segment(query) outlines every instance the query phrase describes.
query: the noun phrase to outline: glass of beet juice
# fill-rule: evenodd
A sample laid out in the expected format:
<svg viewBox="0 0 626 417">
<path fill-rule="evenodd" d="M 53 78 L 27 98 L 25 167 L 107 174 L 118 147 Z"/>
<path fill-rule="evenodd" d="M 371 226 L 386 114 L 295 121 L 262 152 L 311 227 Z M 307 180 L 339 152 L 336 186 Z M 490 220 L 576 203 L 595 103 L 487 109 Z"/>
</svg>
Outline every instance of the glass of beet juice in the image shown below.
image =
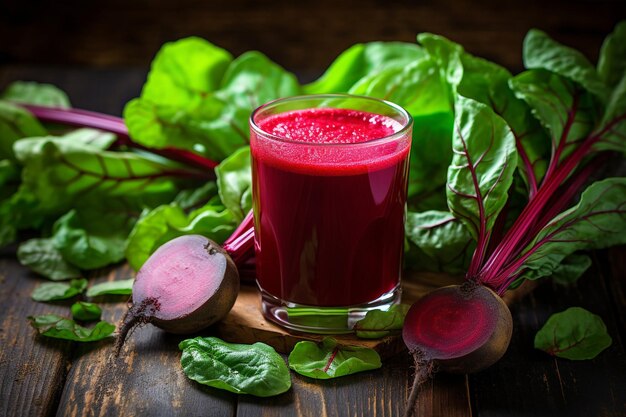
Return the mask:
<svg viewBox="0 0 626 417">
<path fill-rule="evenodd" d="M 346 333 L 369 309 L 385 309 L 400 301 L 400 280 L 404 241 L 404 225 L 412 126 L 411 115 L 395 104 L 373 98 L 345 95 L 314 95 L 273 100 L 254 111 L 250 119 L 257 279 L 262 295 L 262 306 L 265 317 L 291 330 L 320 333 Z"/>
</svg>

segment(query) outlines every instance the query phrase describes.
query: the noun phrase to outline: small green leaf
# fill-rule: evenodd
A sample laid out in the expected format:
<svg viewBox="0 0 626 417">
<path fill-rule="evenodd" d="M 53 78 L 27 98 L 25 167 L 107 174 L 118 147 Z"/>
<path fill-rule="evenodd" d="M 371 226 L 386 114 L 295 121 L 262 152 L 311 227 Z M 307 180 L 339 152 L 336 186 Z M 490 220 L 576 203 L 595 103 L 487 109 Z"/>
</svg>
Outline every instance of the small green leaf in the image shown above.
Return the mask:
<svg viewBox="0 0 626 417">
<path fill-rule="evenodd" d="M 86 295 L 89 297 L 94 297 L 104 295 L 128 295 L 132 294 L 132 290 L 134 279 L 130 279 L 113 281 L 105 282 L 98 284 L 94 285 L 88 289 Z"/>
<path fill-rule="evenodd" d="M 74 279 L 67 283 L 45 283 L 41 284 L 35 289 L 31 295 L 32 299 L 36 301 L 49 301 L 69 299 L 83 292 L 87 286 L 87 279 Z"/>
<path fill-rule="evenodd" d="M 233 213 L 236 221 L 240 223 L 252 206 L 252 186 L 250 156 L 250 150 L 247 146 L 236 151 L 218 165 L 215 169 L 219 194 L 223 204 L 227 208 Z"/>
<path fill-rule="evenodd" d="M 98 305 L 88 302 L 78 301 L 71 306 L 71 310 L 72 316 L 75 320 L 88 321 L 95 321 L 100 319 L 102 311 Z"/>
<path fill-rule="evenodd" d="M 357 322 L 354 327 L 357 337 L 371 339 L 382 338 L 392 333 L 392 332 L 401 330 L 403 326 L 405 317 L 410 306 L 406 304 L 393 305 L 388 311 L 385 311 L 377 309 L 368 311 L 365 317 Z"/>
<path fill-rule="evenodd" d="M 49 337 L 74 341 L 81 342 L 89 342 L 101 340 L 110 336 L 115 330 L 115 326 L 105 321 L 100 321 L 92 328 L 86 328 L 77 324 L 72 320 L 51 314 L 46 315 L 34 316 L 28 317 L 32 325 L 41 335 Z"/>
<path fill-rule="evenodd" d="M 377 352 L 369 348 L 354 346 L 343 346 L 338 344 L 336 340 L 330 337 L 325 337 L 320 344 L 308 341 L 298 342 L 292 351 L 289 356 L 289 367 L 293 370 L 302 375 L 317 379 L 329 379 L 347 375 L 368 370 L 378 369 L 382 366 L 380 357 Z"/>
<path fill-rule="evenodd" d="M 232 344 L 213 337 L 198 337 L 191 339 L 184 340 L 178 345 L 182 352 L 181 363 L 183 370 L 187 377 L 202 384 L 240 394 L 249 394 L 261 397 L 267 397 L 280 394 L 290 389 L 291 385 L 291 379 L 289 371 L 282 358 L 272 347 L 260 342 L 251 345 L 241 344 Z"/>
<path fill-rule="evenodd" d="M 53 239 L 42 239 L 36 238 L 24 242 L 18 247 L 17 256 L 21 264 L 30 268 L 35 272 L 55 281 L 65 280 L 80 277 L 81 273 L 77 268 L 70 264 L 65 260 L 60 252 L 54 245 Z"/>
<path fill-rule="evenodd" d="M 65 92 L 64 92 L 54 85 L 34 82 L 16 81 L 8 86 L 2 95 L 3 99 L 15 102 L 44 106 L 60 108 L 67 108 L 71 107 L 69 99 Z"/>
<path fill-rule="evenodd" d="M 606 326 L 600 317 L 580 307 L 572 307 L 563 312 L 552 315 L 535 336 L 534 344 L 535 348 L 542 350 L 551 355 L 572 360 L 578 360 L 593 359 L 601 352 L 612 344 L 612 340 L 607 331 Z"/>
</svg>

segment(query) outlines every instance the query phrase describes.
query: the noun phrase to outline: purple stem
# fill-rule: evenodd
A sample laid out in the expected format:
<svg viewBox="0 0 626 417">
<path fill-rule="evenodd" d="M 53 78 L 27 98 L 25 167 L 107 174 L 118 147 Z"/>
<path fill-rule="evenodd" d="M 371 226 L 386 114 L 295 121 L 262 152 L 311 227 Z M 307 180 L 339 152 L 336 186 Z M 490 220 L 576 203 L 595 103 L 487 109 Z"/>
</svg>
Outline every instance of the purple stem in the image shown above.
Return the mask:
<svg viewBox="0 0 626 417">
<path fill-rule="evenodd" d="M 30 105 L 21 105 L 26 109 L 43 122 L 56 123 L 78 127 L 85 127 L 98 129 L 116 134 L 118 138 L 115 146 L 121 146 L 123 145 L 157 154 L 169 159 L 173 160 L 199 168 L 213 170 L 218 164 L 218 163 L 186 150 L 171 147 L 167 147 L 160 149 L 149 148 L 132 141 L 123 119 L 114 116 L 78 109 L 70 109 L 58 108 Z"/>
<path fill-rule="evenodd" d="M 244 219 L 227 240 L 223 243 L 222 247 L 228 252 L 231 258 L 239 268 L 245 266 L 246 262 L 254 253 L 254 232 L 253 211 L 251 210 Z"/>
<path fill-rule="evenodd" d="M 522 212 L 511 228 L 489 258 L 480 272 L 478 281 L 495 287 L 502 283 L 493 281 L 497 277 L 501 277 L 500 272 L 502 268 L 515 253 L 520 251 L 520 243 L 526 234 L 526 229 L 536 222 L 553 195 L 567 178 L 575 169 L 600 137 L 596 136 L 588 139 L 575 151 L 566 158 L 562 165 L 554 171 L 552 177 L 548 182 L 544 182 L 533 199 L 525 206 Z"/>
</svg>

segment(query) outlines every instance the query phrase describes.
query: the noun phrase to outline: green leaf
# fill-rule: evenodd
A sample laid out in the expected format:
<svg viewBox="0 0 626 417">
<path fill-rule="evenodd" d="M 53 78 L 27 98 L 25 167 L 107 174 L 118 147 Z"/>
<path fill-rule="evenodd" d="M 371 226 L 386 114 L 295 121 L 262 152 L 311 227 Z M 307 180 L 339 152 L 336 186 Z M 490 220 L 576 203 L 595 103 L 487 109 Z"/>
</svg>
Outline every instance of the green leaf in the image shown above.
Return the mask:
<svg viewBox="0 0 626 417">
<path fill-rule="evenodd" d="M 172 239 L 187 234 L 201 234 L 219 243 L 224 241 L 234 230 L 237 223 L 234 219 L 232 212 L 220 205 L 209 202 L 208 204 L 194 211 L 188 215 L 179 207 L 175 204 L 163 205 L 145 212 L 135 225 L 129 236 L 125 253 L 128 261 L 133 269 L 138 270 L 154 251 L 163 244 Z"/>
<path fill-rule="evenodd" d="M 91 303 L 80 301 L 78 301 L 71 306 L 71 311 L 73 319 L 77 320 L 86 321 L 96 321 L 100 319 L 102 311 L 98 305 Z"/>
<path fill-rule="evenodd" d="M 53 214 L 61 214 L 68 211 L 74 204 L 94 196 L 101 200 L 107 198 L 149 196 L 169 194 L 173 196 L 177 188 L 174 180 L 180 176 L 195 176 L 176 164 L 137 153 L 104 151 L 115 139 L 114 135 L 89 129 L 80 129 L 64 136 L 21 139 L 15 143 L 14 149 L 19 160 L 24 166 L 22 173 L 23 182 L 22 186 L 39 200 L 39 207 L 42 211 Z"/>
<path fill-rule="evenodd" d="M 365 44 L 357 44 L 341 53 L 318 80 L 303 86 L 303 93 L 308 94 L 341 93 L 346 93 L 362 78 L 374 75 L 390 67 L 401 68 L 424 56 L 424 52 L 415 44 L 396 42 L 373 42 Z"/>
<path fill-rule="evenodd" d="M 449 101 L 453 102 L 452 98 L 463 76 L 463 67 L 461 63 L 461 56 L 464 52 L 462 46 L 441 36 L 429 33 L 422 33 L 417 36 L 417 41 L 421 44 L 433 60 L 437 63 L 441 79 L 446 80 L 450 86 L 449 91 Z"/>
<path fill-rule="evenodd" d="M 183 340 L 178 346 L 182 351 L 181 363 L 183 370 L 187 377 L 202 384 L 240 394 L 249 394 L 261 397 L 267 397 L 277 395 L 289 390 L 291 386 L 291 379 L 289 371 L 283 359 L 272 347 L 260 342 L 250 345 L 228 343 L 213 337 L 197 337 L 192 339 Z"/>
<path fill-rule="evenodd" d="M 398 304 L 391 307 L 386 311 L 377 309 L 368 311 L 364 318 L 358 321 L 354 327 L 357 337 L 361 338 L 372 339 L 381 338 L 398 331 L 402 329 L 405 317 L 410 307 L 408 304 Z"/>
<path fill-rule="evenodd" d="M 240 149 L 221 162 L 215 169 L 215 173 L 217 177 L 217 184 L 221 200 L 225 207 L 231 211 L 236 221 L 240 222 L 252 207 L 252 186 L 250 154 L 250 149 L 247 147 Z"/>
<path fill-rule="evenodd" d="M 534 347 L 544 351 L 551 355 L 572 360 L 580 360 L 593 359 L 601 352 L 612 344 L 612 340 L 607 331 L 606 326 L 600 317 L 580 307 L 572 307 L 562 312 L 552 315 L 536 335 L 534 341 Z"/>
<path fill-rule="evenodd" d="M 87 286 L 87 279 L 73 279 L 68 283 L 63 283 L 59 282 L 53 283 L 45 283 L 41 284 L 35 289 L 31 295 L 31 298 L 35 301 L 51 301 L 69 299 L 83 292 Z"/>
<path fill-rule="evenodd" d="M 153 103 L 166 105 L 174 108 L 187 109 L 203 100 L 203 96 L 217 89 L 228 66 L 233 59 L 229 52 L 210 43 L 203 39 L 195 37 L 189 37 L 177 41 L 164 44 L 154 58 L 145 84 L 142 91 L 141 96 Z"/>
<path fill-rule="evenodd" d="M 593 145 L 595 150 L 614 150 L 626 154 L 626 72 L 621 80 L 612 90 L 605 113 L 599 126 L 596 130 L 600 136 L 600 141 Z"/>
<path fill-rule="evenodd" d="M 325 337 L 320 344 L 308 341 L 302 341 L 297 343 L 289 356 L 289 367 L 296 372 L 302 375 L 317 379 L 327 379 L 339 377 L 369 370 L 377 369 L 382 366 L 380 358 L 377 352 L 369 348 L 354 346 L 343 346 L 338 344 L 336 340 L 330 337 Z"/>
<path fill-rule="evenodd" d="M 67 262 L 63 257 L 59 250 L 55 247 L 53 239 L 36 238 L 25 241 L 18 247 L 17 256 L 21 264 L 28 267 L 35 272 L 55 281 L 65 280 L 80 277 L 81 273 L 77 268 Z"/>
<path fill-rule="evenodd" d="M 199 129 L 198 124 L 207 123 L 220 115 L 226 104 L 213 96 L 213 92 L 218 88 L 232 57 L 228 52 L 200 38 L 192 37 L 164 44 L 154 59 L 140 98 L 129 101 L 124 110 L 124 118 L 130 134 L 134 141 L 149 147 L 158 148 L 173 146 L 199 152 L 215 159 L 224 156 L 223 143 L 214 143 L 211 136 Z"/>
<path fill-rule="evenodd" d="M 2 159 L 0 162 L 0 199 L 3 199 L 7 197 L 15 191 L 15 189 L 10 192 L 7 191 L 11 189 L 11 184 L 19 182 L 20 178 L 20 173 L 19 169 L 17 165 L 14 161 L 7 159 Z"/>
<path fill-rule="evenodd" d="M 571 144 L 577 143 L 588 136 L 596 122 L 598 107 L 593 97 L 579 88 L 572 82 L 560 76 L 545 70 L 529 70 L 511 79 L 510 84 L 517 97 L 525 101 L 532 110 L 533 114 L 550 134 L 553 149 L 558 149 L 560 144 L 563 149 L 558 160 L 562 160 L 573 151 Z"/>
<path fill-rule="evenodd" d="M 616 26 L 613 32 L 607 36 L 602 45 L 600 52 L 598 63 L 598 72 L 600 76 L 609 87 L 613 87 L 620 82 L 626 72 L 626 21 L 621 21 Z"/>
<path fill-rule="evenodd" d="M 578 280 L 589 268 L 592 264 L 592 260 L 589 256 L 582 254 L 573 254 L 566 257 L 555 270 L 551 276 L 551 278 L 556 284 L 567 286 Z"/>
<path fill-rule="evenodd" d="M 173 202 L 177 204 L 182 209 L 186 211 L 205 205 L 213 198 L 218 195 L 218 190 L 216 182 L 212 181 L 208 181 L 199 188 L 183 190 L 177 194 Z"/>
<path fill-rule="evenodd" d="M 133 293 L 133 283 L 136 281 L 132 278 L 128 279 L 121 279 L 116 281 L 112 281 L 102 282 L 100 284 L 96 284 L 90 287 L 87 291 L 87 297 L 97 297 L 103 295 L 129 295 Z"/>
<path fill-rule="evenodd" d="M 474 100 L 459 96 L 456 107 L 455 118 L 455 131 L 453 139 L 453 147 L 454 155 L 448 171 L 447 194 L 449 208 L 468 228 L 474 239 L 487 235 L 492 228 L 500 211 L 506 203 L 509 189 L 517 163 L 517 155 L 514 137 L 506 123 L 487 106 Z"/>
<path fill-rule="evenodd" d="M 413 116 L 426 115 L 441 112 L 451 112 L 453 103 L 447 98 L 448 87 L 446 83 L 439 75 L 435 61 L 426 55 L 402 66 L 393 66 L 364 77 L 349 90 L 349 94 L 364 95 L 391 101 L 402 106 Z"/>
<path fill-rule="evenodd" d="M 543 69 L 567 78 L 579 84 L 584 88 L 601 99 L 605 99 L 608 94 L 608 90 L 598 74 L 595 68 L 583 54 L 576 50 L 561 44 L 553 40 L 545 33 L 536 29 L 531 29 L 525 37 L 523 45 L 523 56 L 524 64 L 527 69 Z"/>
<path fill-rule="evenodd" d="M 299 93 L 300 89 L 297 79 L 294 75 L 272 61 L 265 55 L 257 51 L 250 51 L 243 54 L 232 62 L 228 68 L 220 84 L 220 89 L 216 92 L 217 96 L 229 105 L 247 110 L 247 115 L 241 127 L 248 133 L 248 117 L 252 111 L 261 105 L 275 98 L 291 96 Z"/>
<path fill-rule="evenodd" d="M 68 96 L 61 90 L 54 85 L 34 82 L 16 81 L 9 85 L 2 95 L 1 99 L 21 103 L 60 108 L 69 108 L 71 105 Z"/>
<path fill-rule="evenodd" d="M 547 276 L 557 269 L 558 265 L 568 256 L 579 250 L 586 249 L 598 249 L 626 243 L 626 178 L 609 178 L 593 183 L 583 192 L 577 205 L 558 215 L 545 226 L 525 249 L 521 256 L 526 258 L 522 268 L 533 270 L 537 276 Z"/>
<path fill-rule="evenodd" d="M 132 294 L 132 290 L 134 279 L 130 279 L 111 281 L 100 283 L 94 285 L 88 289 L 86 295 L 89 297 L 95 297 L 105 295 L 128 295 Z"/>
<path fill-rule="evenodd" d="M 126 239 L 132 227 L 128 217 L 109 212 L 96 213 L 92 212 L 79 212 L 71 210 L 57 221 L 54 226 L 53 233 L 54 244 L 65 260 L 82 269 L 96 269 L 123 260 L 125 251 Z"/>
<path fill-rule="evenodd" d="M 188 38 L 164 46 L 155 59 L 140 98 L 130 101 L 123 112 L 131 136 L 135 141 L 146 146 L 157 148 L 172 146 L 189 150 L 218 161 L 225 158 L 237 149 L 249 143 L 248 119 L 252 110 L 261 104 L 278 97 L 296 95 L 300 90 L 295 76 L 269 60 L 266 56 L 258 52 L 248 52 L 233 61 L 228 53 L 198 38 Z"/>
<path fill-rule="evenodd" d="M 515 138 L 519 154 L 518 163 L 521 175 L 529 188 L 536 188 L 542 179 L 547 167 L 547 161 L 550 151 L 550 142 L 545 130 L 541 128 L 536 118 L 531 114 L 530 107 L 523 101 L 516 97 L 509 85 L 509 81 L 512 76 L 506 69 L 496 64 L 474 56 L 464 53 L 461 57 L 463 68 L 463 77 L 457 91 L 465 97 L 471 98 L 491 107 L 497 115 L 501 116 L 508 124 Z M 532 183 L 528 175 L 532 173 L 534 179 Z"/>
<path fill-rule="evenodd" d="M 410 157 L 408 192 L 411 210 L 446 209 L 445 192 L 448 165 L 452 157 L 452 148 L 451 143 L 454 124 L 454 116 L 451 112 L 419 116 L 414 116 L 413 134 Z M 429 149 L 429 152 L 424 152 L 423 149 Z"/>
<path fill-rule="evenodd" d="M 21 185 L 10 197 L 0 201 L 0 247 L 13 242 L 17 235 L 18 229 L 33 228 L 37 228 L 41 227 L 44 219 L 42 214 L 39 209 L 39 203 L 36 197 Z"/>
<path fill-rule="evenodd" d="M 560 263 L 556 265 L 554 270 L 550 271 L 546 268 L 534 270 L 532 269 L 525 271 L 519 281 L 520 284 L 523 279 L 535 280 L 549 275 L 554 282 L 560 285 L 567 286 L 577 281 L 588 269 L 592 265 L 592 261 L 590 257 L 584 254 L 580 254 L 574 253 L 564 258 Z"/>
<path fill-rule="evenodd" d="M 0 101 L 0 139 L 0 159 L 15 159 L 13 151 L 13 144 L 19 139 L 27 137 L 47 135 L 46 131 L 36 118 L 29 112 L 21 107 L 5 101 Z"/>
<path fill-rule="evenodd" d="M 115 326 L 105 321 L 100 321 L 92 328 L 86 328 L 77 324 L 72 320 L 51 314 L 30 317 L 31 325 L 38 331 L 40 335 L 55 338 L 81 342 L 89 342 L 102 340 L 112 335 L 115 330 Z"/>
<path fill-rule="evenodd" d="M 469 231 L 462 221 L 453 216 L 450 212 L 436 211 L 429 211 L 418 213 L 408 211 L 405 228 L 406 237 L 427 257 L 417 265 L 409 265 L 413 268 L 452 272 L 460 272 L 464 271 L 475 248 L 475 244 Z"/>
</svg>

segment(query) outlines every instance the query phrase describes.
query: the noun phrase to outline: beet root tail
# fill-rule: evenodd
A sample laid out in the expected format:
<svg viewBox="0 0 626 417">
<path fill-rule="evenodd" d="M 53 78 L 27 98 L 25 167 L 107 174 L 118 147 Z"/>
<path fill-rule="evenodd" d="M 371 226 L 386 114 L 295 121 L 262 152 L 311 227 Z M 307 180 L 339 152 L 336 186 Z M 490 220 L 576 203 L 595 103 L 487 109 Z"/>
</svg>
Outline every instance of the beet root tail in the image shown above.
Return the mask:
<svg viewBox="0 0 626 417">
<path fill-rule="evenodd" d="M 114 356 L 119 358 L 119 354 L 129 334 L 135 327 L 150 323 L 154 316 L 155 311 L 159 310 L 160 306 L 159 302 L 153 298 L 144 299 L 140 304 L 134 304 L 130 306 L 121 321 L 120 329 L 116 341 L 114 349 Z"/>
<path fill-rule="evenodd" d="M 430 378 L 431 378 L 434 372 L 434 361 L 425 358 L 423 353 L 418 350 L 412 352 L 415 365 L 414 379 L 410 394 L 407 401 L 405 409 L 404 417 L 411 417 L 415 415 L 416 409 L 417 398 L 423 384 Z"/>
</svg>

